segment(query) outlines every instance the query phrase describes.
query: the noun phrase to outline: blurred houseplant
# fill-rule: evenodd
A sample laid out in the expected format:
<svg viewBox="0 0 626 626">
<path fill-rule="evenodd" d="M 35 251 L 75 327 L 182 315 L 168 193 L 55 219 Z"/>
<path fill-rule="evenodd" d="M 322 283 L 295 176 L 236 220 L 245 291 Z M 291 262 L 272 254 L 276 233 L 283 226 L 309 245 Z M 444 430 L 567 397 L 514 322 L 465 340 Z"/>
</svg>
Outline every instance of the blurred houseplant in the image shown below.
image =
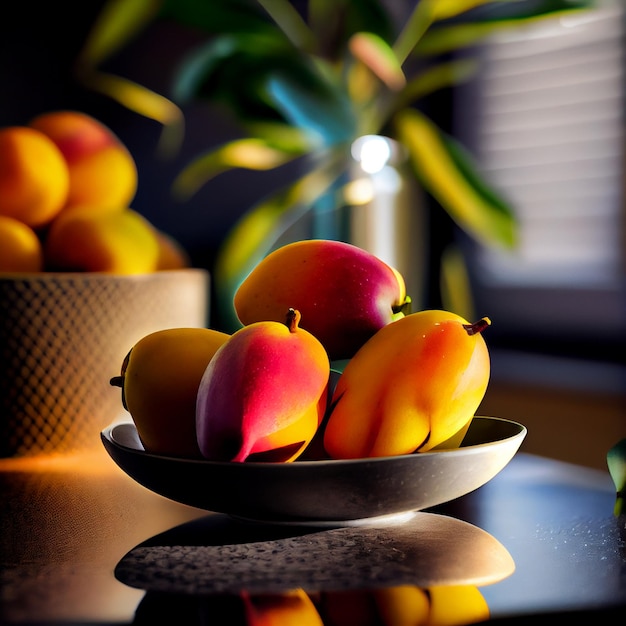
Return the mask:
<svg viewBox="0 0 626 626">
<path fill-rule="evenodd" d="M 99 92 L 109 95 L 131 109 L 164 124 L 163 145 L 173 147 L 184 125 L 180 107 L 194 100 L 218 102 L 237 120 L 246 135 L 199 156 L 182 171 L 174 184 L 174 192 L 184 199 L 212 177 L 232 168 L 270 170 L 300 158 L 303 162 L 303 175 L 247 210 L 235 225 L 220 249 L 213 273 L 221 314 L 235 326 L 231 295 L 246 274 L 294 222 L 324 200 L 332 202 L 341 194 L 351 160 L 350 145 L 365 134 L 391 137 L 406 149 L 414 177 L 464 232 L 487 245 L 515 246 L 516 226 L 513 210 L 481 177 L 466 150 L 425 115 L 419 104 L 431 93 L 469 78 L 476 67 L 470 56 L 457 55 L 497 29 L 514 28 L 525 22 L 591 6 L 583 0 L 540 0 L 532 2 L 509 0 L 417 0 L 400 4 L 382 0 L 311 0 L 299 3 L 282 0 L 109 0 L 90 33 L 76 67 L 82 81 Z M 180 62 L 167 98 L 131 81 L 102 71 L 102 65 L 154 20 L 170 20 L 204 35 L 204 41 Z"/>
</svg>

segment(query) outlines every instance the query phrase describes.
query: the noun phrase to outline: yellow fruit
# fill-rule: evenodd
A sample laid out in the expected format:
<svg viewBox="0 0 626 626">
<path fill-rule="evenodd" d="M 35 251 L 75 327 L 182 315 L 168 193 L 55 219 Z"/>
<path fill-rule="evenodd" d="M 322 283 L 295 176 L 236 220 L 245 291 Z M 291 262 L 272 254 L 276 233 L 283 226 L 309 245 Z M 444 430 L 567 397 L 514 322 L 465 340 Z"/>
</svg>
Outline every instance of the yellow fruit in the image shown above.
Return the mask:
<svg viewBox="0 0 626 626">
<path fill-rule="evenodd" d="M 332 408 L 324 431 L 324 447 L 332 458 L 389 456 L 429 450 L 450 439 L 470 422 L 486 391 L 490 373 L 489 353 L 481 333 L 490 323 L 486 317 L 473 325 L 451 311 L 427 310 L 408 315 L 381 328 L 357 353 L 348 363 L 338 381 L 331 403 Z"/>
<path fill-rule="evenodd" d="M 4 216 L 0 216 L 0 272 L 30 272 L 34 273 L 43 271 L 43 254 L 41 242 L 33 229 L 19 220 Z"/>
<path fill-rule="evenodd" d="M 83 271 L 128 274 L 148 273 L 156 271 L 159 255 L 159 244 L 153 228 L 148 221 L 132 209 L 76 209 L 69 211 L 62 211 L 50 226 L 44 245 L 45 264 L 48 270 L 63 271 Z"/>
<path fill-rule="evenodd" d="M 490 610 L 479 589 L 471 585 L 453 585 L 449 586 L 436 586 L 428 589 L 431 605 L 429 625 L 436 626 L 452 626 L 487 621 L 490 616 Z"/>
<path fill-rule="evenodd" d="M 372 589 L 325 592 L 321 594 L 320 613 L 325 621 L 336 626 L 351 626 L 355 624 L 362 626 L 459 626 L 488 620 L 490 614 L 488 606 L 478 588 L 472 585 L 433 586 L 428 588 L 421 588 L 410 584 Z"/>
<path fill-rule="evenodd" d="M 111 385 L 122 387 L 122 402 L 134 421 L 139 436 L 146 450 L 153 453 L 181 457 L 201 457 L 197 442 L 195 420 L 196 398 L 199 384 L 205 369 L 219 347 L 225 343 L 229 335 L 216 330 L 203 328 L 174 328 L 154 332 L 144 337 L 131 348 L 121 367 L 121 375 L 111 378 Z"/>
<path fill-rule="evenodd" d="M 69 172 L 67 164 L 60 150 L 46 135 L 35 129 L 19 126 L 10 126 L 0 130 L 0 214 L 17 219 L 34 228 L 46 225 L 58 214 L 67 200 L 69 188 Z"/>
<path fill-rule="evenodd" d="M 241 592 L 245 613 L 245 626 L 325 626 L 313 602 L 304 590 L 300 589 L 280 593 L 272 594 L 259 594 L 253 595 L 246 592 Z"/>
<path fill-rule="evenodd" d="M 29 123 L 30 127 L 46 135 L 58 148 L 65 158 L 69 173 L 69 188 L 65 209 L 77 207 L 87 207 L 124 208 L 131 205 L 137 191 L 138 179 L 136 164 L 130 152 L 115 134 L 104 124 L 92 117 L 79 111 L 63 110 L 48 112 L 38 116 Z"/>
</svg>

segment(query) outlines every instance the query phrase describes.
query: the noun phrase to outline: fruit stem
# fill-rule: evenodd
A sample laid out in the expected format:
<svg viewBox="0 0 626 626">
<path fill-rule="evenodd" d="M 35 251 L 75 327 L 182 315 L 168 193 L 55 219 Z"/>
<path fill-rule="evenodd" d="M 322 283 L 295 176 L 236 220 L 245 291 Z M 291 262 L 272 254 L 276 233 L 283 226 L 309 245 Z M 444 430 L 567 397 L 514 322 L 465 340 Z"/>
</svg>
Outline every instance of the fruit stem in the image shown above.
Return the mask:
<svg viewBox="0 0 626 626">
<path fill-rule="evenodd" d="M 124 383 L 124 377 L 122 376 L 115 376 L 110 379 L 110 385 L 122 388 Z"/>
<path fill-rule="evenodd" d="M 295 333 L 298 328 L 299 323 L 301 318 L 301 313 L 297 310 L 293 308 L 289 308 L 286 317 L 286 322 L 285 322 L 291 333 Z"/>
<path fill-rule="evenodd" d="M 407 295 L 403 303 L 398 305 L 392 305 L 392 314 L 398 314 L 409 315 L 412 310 L 412 302 L 411 297 Z"/>
<path fill-rule="evenodd" d="M 463 327 L 467 332 L 470 336 L 484 331 L 487 327 L 491 325 L 491 321 L 488 317 L 484 317 L 479 320 L 471 324 L 463 324 Z"/>
</svg>

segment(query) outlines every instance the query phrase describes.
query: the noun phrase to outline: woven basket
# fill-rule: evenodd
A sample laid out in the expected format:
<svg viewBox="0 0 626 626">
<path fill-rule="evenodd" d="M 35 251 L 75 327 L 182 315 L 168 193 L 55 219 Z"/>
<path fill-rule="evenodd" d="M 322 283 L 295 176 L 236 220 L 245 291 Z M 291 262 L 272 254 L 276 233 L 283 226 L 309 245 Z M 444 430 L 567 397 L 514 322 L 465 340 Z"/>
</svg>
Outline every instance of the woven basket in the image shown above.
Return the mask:
<svg viewBox="0 0 626 626">
<path fill-rule="evenodd" d="M 121 417 L 129 417 L 122 405 L 120 389 L 109 385 L 110 378 L 119 374 L 122 362 L 129 350 L 139 339 L 153 331 L 174 327 L 203 327 L 208 324 L 209 290 L 209 273 L 200 269 L 187 269 L 126 276 L 94 273 L 53 273 L 0 275 L 0 456 L 27 456 L 44 453 L 63 453 L 101 445 L 99 433 L 105 426 Z"/>
</svg>

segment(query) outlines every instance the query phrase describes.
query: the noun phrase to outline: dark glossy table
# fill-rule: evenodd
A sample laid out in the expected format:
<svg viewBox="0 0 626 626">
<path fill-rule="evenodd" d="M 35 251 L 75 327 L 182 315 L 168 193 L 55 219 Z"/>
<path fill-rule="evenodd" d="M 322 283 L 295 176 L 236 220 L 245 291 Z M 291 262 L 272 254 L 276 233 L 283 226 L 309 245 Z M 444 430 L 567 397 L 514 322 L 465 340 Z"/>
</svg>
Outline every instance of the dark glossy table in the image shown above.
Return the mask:
<svg viewBox="0 0 626 626">
<path fill-rule="evenodd" d="M 3 624 L 151 623 L 176 618 L 176 623 L 233 624 L 246 623 L 239 604 L 242 589 L 261 596 L 299 587 L 319 601 L 320 594 L 402 585 L 468 585 L 477 587 L 488 606 L 491 621 L 517 623 L 532 615 L 551 621 L 555 612 L 575 612 L 620 622 L 626 607 L 626 517 L 613 517 L 614 491 L 609 474 L 520 452 L 496 478 L 473 493 L 431 511 L 419 513 L 402 524 L 325 529 L 258 526 L 171 502 L 136 484 L 121 471 L 100 448 L 86 453 L 67 457 L 0 460 L 0 565 L 1 586 L 0 615 Z M 354 608 L 348 608 L 350 626 L 360 626 Z M 232 619 L 223 617 L 232 609 Z"/>
</svg>

